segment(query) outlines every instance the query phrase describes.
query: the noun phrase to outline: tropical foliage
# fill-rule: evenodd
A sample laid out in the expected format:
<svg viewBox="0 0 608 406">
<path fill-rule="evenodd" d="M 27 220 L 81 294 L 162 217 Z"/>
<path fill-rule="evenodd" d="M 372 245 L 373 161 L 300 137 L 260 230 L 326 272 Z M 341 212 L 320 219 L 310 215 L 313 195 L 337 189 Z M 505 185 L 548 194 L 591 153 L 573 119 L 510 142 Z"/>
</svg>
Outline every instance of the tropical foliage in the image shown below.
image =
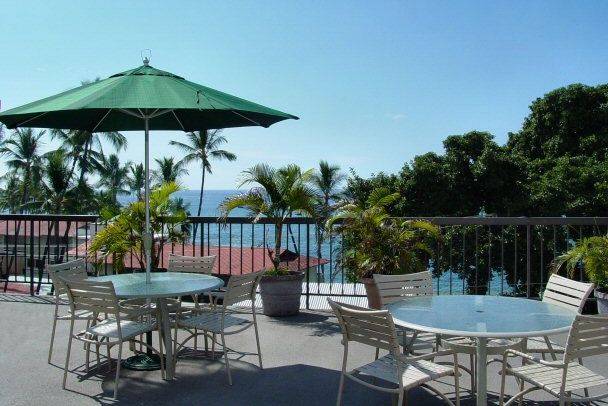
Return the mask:
<svg viewBox="0 0 608 406">
<path fill-rule="evenodd" d="M 337 233 L 343 236 L 343 255 L 342 264 L 349 281 L 356 282 L 365 278 L 371 278 L 373 274 L 399 274 L 417 272 L 426 270 L 428 266 L 428 259 L 432 254 L 430 243 L 439 238 L 440 234 L 437 227 L 428 222 L 419 220 L 407 220 L 391 218 L 387 211 L 387 207 L 396 202 L 400 197 L 398 193 L 391 193 L 385 188 L 379 188 L 372 191 L 364 204 L 349 203 L 340 208 L 337 213 L 327 221 L 326 226 L 329 232 Z"/>
<path fill-rule="evenodd" d="M 114 267 L 119 272 L 124 269 L 126 255 L 132 255 L 142 269 L 146 268 L 146 260 L 144 252 L 143 238 L 145 227 L 145 204 L 141 201 L 135 201 L 124 208 L 113 218 L 108 219 L 108 224 L 96 234 L 90 246 L 90 253 L 91 259 L 100 263 L 107 259 L 111 259 Z M 151 253 L 151 265 L 153 270 L 158 267 L 161 253 L 160 248 L 169 242 L 180 243 L 184 241 L 187 236 L 187 228 L 185 224 L 187 217 L 186 212 L 173 204 L 171 196 L 180 189 L 174 181 L 162 185 L 151 191 L 150 198 L 150 214 L 151 232 L 154 237 Z"/>
<path fill-rule="evenodd" d="M 302 171 L 297 165 L 289 165 L 276 169 L 266 164 L 258 164 L 243 172 L 243 178 L 239 186 L 254 185 L 248 192 L 226 198 L 220 205 L 221 216 L 225 219 L 234 209 L 241 208 L 246 209 L 256 222 L 265 217 L 271 219 L 274 225 L 274 249 L 268 249 L 273 265 L 273 271 L 269 274 L 281 274 L 287 271 L 280 267 L 281 260 L 280 255 L 283 229 L 286 219 L 296 214 L 314 215 L 317 201 L 315 193 L 309 183 L 313 174 L 313 170 Z"/>
<path fill-rule="evenodd" d="M 608 236 L 596 236 L 580 239 L 575 246 L 565 253 L 557 257 L 553 264 L 555 271 L 565 270 L 569 276 L 576 277 L 575 274 L 582 268 L 591 282 L 595 283 L 596 287 L 605 292 L 608 292 Z"/>
</svg>

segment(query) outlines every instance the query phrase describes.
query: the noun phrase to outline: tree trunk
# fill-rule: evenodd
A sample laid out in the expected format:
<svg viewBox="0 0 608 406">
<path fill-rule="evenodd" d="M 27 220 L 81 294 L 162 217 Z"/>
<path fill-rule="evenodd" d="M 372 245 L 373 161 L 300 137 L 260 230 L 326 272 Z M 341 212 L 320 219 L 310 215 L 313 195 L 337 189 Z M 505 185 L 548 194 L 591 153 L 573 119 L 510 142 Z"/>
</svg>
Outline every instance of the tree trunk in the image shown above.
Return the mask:
<svg viewBox="0 0 608 406">
<path fill-rule="evenodd" d="M 88 169 L 88 163 L 89 145 L 89 141 L 86 141 L 83 156 L 83 160 L 78 185 L 80 185 L 83 183 L 85 175 Z"/>
<path fill-rule="evenodd" d="M 198 207 L 197 214 L 200 218 L 202 207 L 204 189 L 205 177 L 205 173 L 206 171 L 204 166 L 203 166 L 201 182 L 201 188 L 199 198 L 199 202 Z M 199 223 L 198 222 L 194 224 L 193 237 L 193 245 L 195 244 L 196 240 L 197 232 Z"/>
</svg>

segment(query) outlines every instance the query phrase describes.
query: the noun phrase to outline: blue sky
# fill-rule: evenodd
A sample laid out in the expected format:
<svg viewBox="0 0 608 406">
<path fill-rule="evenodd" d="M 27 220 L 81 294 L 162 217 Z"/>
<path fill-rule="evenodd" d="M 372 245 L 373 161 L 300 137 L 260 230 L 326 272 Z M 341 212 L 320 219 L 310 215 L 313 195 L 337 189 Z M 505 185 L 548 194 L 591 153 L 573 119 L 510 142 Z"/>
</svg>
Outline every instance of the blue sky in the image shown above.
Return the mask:
<svg viewBox="0 0 608 406">
<path fill-rule="evenodd" d="M 227 148 L 239 156 L 235 163 L 215 163 L 214 173 L 207 181 L 207 188 L 234 188 L 240 171 L 260 161 L 278 165 L 294 162 L 308 169 L 322 158 L 339 164 L 345 169 L 352 167 L 362 175 L 383 171 L 397 171 L 417 154 L 441 150 L 444 137 L 476 129 L 490 131 L 503 144 L 509 131 L 518 131 L 532 100 L 557 87 L 577 82 L 593 85 L 608 82 L 608 24 L 608 2 L 594 1 L 444 1 L 300 1 L 224 1 L 220 2 L 114 1 L 94 2 L 30 1 L 0 2 L 0 51 L 0 98 L 3 110 L 65 90 L 79 84 L 81 80 L 107 76 L 141 64 L 140 50 L 152 48 L 152 65 L 206 85 L 300 116 L 301 120 L 281 122 L 269 128 L 226 129 Z M 154 132 L 151 156 L 180 155 L 167 144 L 170 139 L 184 139 L 179 132 Z M 128 149 L 120 154 L 122 160 L 143 161 L 143 135 L 131 131 Z M 198 189 L 200 169 L 191 165 L 191 175 L 183 179 L 184 186 Z"/>
</svg>

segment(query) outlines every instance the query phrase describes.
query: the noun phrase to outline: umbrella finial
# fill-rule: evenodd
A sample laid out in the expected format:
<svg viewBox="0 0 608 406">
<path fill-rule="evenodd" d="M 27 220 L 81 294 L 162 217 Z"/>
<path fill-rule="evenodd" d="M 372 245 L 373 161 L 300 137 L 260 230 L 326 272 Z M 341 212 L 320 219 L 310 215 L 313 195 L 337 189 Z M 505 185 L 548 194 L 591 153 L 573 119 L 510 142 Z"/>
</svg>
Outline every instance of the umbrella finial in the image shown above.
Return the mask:
<svg viewBox="0 0 608 406">
<path fill-rule="evenodd" d="M 149 49 L 145 49 L 141 51 L 141 55 L 143 63 L 146 66 L 150 65 L 149 64 L 150 59 L 151 55 L 151 50 Z"/>
</svg>

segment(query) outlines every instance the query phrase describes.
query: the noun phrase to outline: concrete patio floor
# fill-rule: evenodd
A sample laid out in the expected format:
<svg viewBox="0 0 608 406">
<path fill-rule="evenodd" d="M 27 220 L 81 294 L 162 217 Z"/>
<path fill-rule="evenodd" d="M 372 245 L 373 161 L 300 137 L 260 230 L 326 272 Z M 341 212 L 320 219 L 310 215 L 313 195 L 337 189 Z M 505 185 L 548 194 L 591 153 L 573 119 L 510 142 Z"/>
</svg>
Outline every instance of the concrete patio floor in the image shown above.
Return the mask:
<svg viewBox="0 0 608 406">
<path fill-rule="evenodd" d="M 237 354 L 231 354 L 234 386 L 228 386 L 222 362 L 201 357 L 180 358 L 176 371 L 176 379 L 170 382 L 161 380 L 160 371 L 142 372 L 122 369 L 118 401 L 111 400 L 114 372 L 108 373 L 104 364 L 99 372 L 93 368 L 88 376 L 84 371 L 84 352 L 81 345 L 74 345 L 71 367 L 66 390 L 61 390 L 62 368 L 65 356 L 69 323 L 59 322 L 52 365 L 46 363 L 53 307 L 44 298 L 21 295 L 0 295 L 0 405 L 84 405 L 107 404 L 144 405 L 335 405 L 342 356 L 341 335 L 335 319 L 330 313 L 304 312 L 296 317 L 277 319 L 259 317 L 264 369 L 259 370 L 256 356 L 246 356 L 239 360 Z M 392 404 L 390 396 L 347 381 L 343 405 L 361 405 Z M 252 329 L 244 333 L 226 338 L 228 346 L 237 350 L 253 352 L 256 348 Z M 430 393 L 421 389 L 413 389 L 408 396 L 409 405 L 439 405 L 444 403 Z M 373 359 L 374 349 L 353 344 L 349 360 L 351 365 L 360 365 Z M 499 386 L 498 364 L 490 367 L 489 379 L 490 403 L 496 403 Z M 473 405 L 468 374 L 461 378 L 463 405 Z M 554 404 L 541 391 L 527 396 L 526 404 Z M 605 358 L 595 358 L 586 363 L 592 368 L 608 375 L 608 365 Z M 437 387 L 453 396 L 453 381 L 445 378 Z M 509 379 L 509 394 L 516 390 L 513 380 Z M 463 364 L 468 365 L 467 361 L 462 357 Z M 117 356 L 114 348 L 112 356 Z"/>
</svg>

